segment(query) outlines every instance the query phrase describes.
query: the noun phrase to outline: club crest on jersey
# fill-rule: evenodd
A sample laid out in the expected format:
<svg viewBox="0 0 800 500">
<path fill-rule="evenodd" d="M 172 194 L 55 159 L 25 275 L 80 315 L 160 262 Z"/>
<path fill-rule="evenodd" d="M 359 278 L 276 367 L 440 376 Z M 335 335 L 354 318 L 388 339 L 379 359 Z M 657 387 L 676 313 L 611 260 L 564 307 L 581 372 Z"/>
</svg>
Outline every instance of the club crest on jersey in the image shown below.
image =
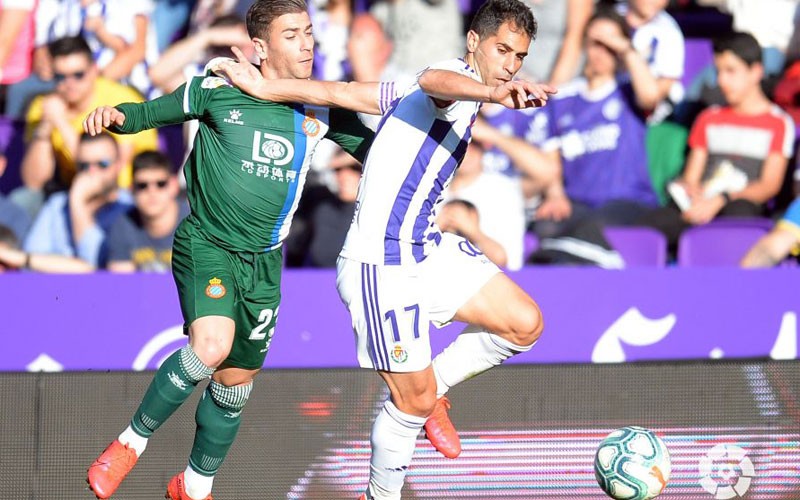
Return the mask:
<svg viewBox="0 0 800 500">
<path fill-rule="evenodd" d="M 239 120 L 243 113 L 239 110 L 235 109 L 229 110 L 229 118 L 222 120 L 226 123 L 240 125 L 244 125 L 244 121 Z"/>
<path fill-rule="evenodd" d="M 291 142 L 283 137 L 262 132 L 255 131 L 254 134 L 252 154 L 253 160 L 263 163 L 279 166 L 285 165 L 291 162 L 294 157 L 294 148 Z"/>
<path fill-rule="evenodd" d="M 391 352 L 391 359 L 397 363 L 403 363 L 407 361 L 408 357 L 408 353 L 400 344 L 396 344 L 393 348 Z"/>
<path fill-rule="evenodd" d="M 215 277 L 209 280 L 209 285 L 206 287 L 205 292 L 208 297 L 214 299 L 220 299 L 226 295 L 226 287 L 222 284 L 222 280 Z"/>
<path fill-rule="evenodd" d="M 321 127 L 320 122 L 316 118 L 315 112 L 312 110 L 307 110 L 305 114 L 305 118 L 301 125 L 302 129 L 306 135 L 310 137 L 314 137 L 320 133 Z"/>
</svg>

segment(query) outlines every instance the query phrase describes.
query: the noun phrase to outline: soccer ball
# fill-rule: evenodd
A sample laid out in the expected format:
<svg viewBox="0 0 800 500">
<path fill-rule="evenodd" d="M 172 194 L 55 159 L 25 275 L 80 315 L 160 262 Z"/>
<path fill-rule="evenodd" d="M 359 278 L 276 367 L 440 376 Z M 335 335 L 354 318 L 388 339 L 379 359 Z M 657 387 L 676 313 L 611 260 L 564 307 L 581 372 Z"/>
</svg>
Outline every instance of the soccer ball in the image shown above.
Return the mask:
<svg viewBox="0 0 800 500">
<path fill-rule="evenodd" d="M 669 453 L 663 441 L 651 431 L 641 427 L 629 426 L 612 431 L 600 444 L 596 453 L 594 463 L 595 476 L 602 490 L 612 498 L 619 500 L 648 500 L 657 497 L 666 487 L 671 471 L 671 465 Z"/>
</svg>

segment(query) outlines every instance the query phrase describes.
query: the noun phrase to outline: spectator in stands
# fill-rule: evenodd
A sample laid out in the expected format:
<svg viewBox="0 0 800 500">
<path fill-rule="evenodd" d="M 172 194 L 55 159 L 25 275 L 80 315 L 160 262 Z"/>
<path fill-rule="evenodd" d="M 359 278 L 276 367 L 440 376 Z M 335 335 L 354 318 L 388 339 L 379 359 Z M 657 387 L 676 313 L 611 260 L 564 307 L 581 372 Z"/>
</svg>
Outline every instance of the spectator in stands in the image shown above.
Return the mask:
<svg viewBox="0 0 800 500">
<path fill-rule="evenodd" d="M 461 56 L 463 51 L 463 22 L 457 0 L 380 0 L 372 5 L 369 13 L 361 16 L 372 16 L 380 25 L 391 46 L 391 53 L 385 67 L 380 72 L 381 79 L 395 79 L 412 77 L 433 62 Z M 364 66 L 359 59 L 363 56 L 373 58 L 374 54 L 370 51 L 364 54 L 352 50 L 349 55 L 355 66 Z M 360 22 L 354 25 L 352 36 L 358 38 L 362 35 L 355 30 L 362 28 L 373 29 L 374 24 Z M 380 37 L 373 37 L 372 41 L 377 41 Z M 379 52 L 386 48 L 378 48 Z"/>
<path fill-rule="evenodd" d="M 0 192 L 0 225 L 4 226 L 11 230 L 18 241 L 23 241 L 26 235 L 30 225 L 30 217 L 26 211 Z M 0 152 L 0 176 L 1 178 L 7 165 L 7 158 Z"/>
<path fill-rule="evenodd" d="M 108 256 L 107 270 L 114 272 L 132 272 L 136 271 L 165 272 L 171 268 L 172 245 L 174 233 L 178 224 L 189 212 L 188 205 L 178 201 L 179 185 L 168 156 L 156 151 L 142 152 L 133 159 L 133 180 L 132 185 L 134 206 L 125 214 L 114 221 L 109 229 L 107 238 Z"/>
<path fill-rule="evenodd" d="M 36 5 L 36 0 L 0 0 L 0 113 L 5 109 L 6 92 L 8 85 L 13 84 L 28 77 L 31 70 L 34 35 L 34 12 Z"/>
<path fill-rule="evenodd" d="M 690 153 L 682 175 L 671 190 L 677 203 L 683 205 L 683 210 L 675 203 L 647 215 L 642 222 L 663 231 L 674 251 L 682 231 L 692 225 L 704 224 L 719 216 L 764 216 L 767 202 L 779 192 L 786 173 L 788 160 L 792 155 L 794 136 L 794 125 L 788 115 L 766 97 L 760 85 L 763 76 L 762 53 L 760 46 L 753 36 L 745 33 L 733 33 L 714 41 L 715 63 L 719 77 L 719 85 L 729 105 L 725 107 L 712 107 L 703 112 L 694 123 L 689 139 Z"/>
<path fill-rule="evenodd" d="M 117 177 L 122 167 L 117 144 L 113 136 L 105 132 L 96 136 L 85 134 L 80 137 L 76 155 L 78 172 L 68 192 L 60 192 L 51 196 L 35 220 L 24 245 L 25 252 L 55 254 L 80 258 L 93 267 L 103 267 L 107 260 L 106 234 L 112 224 L 130 208 L 130 194 L 117 187 Z"/>
<path fill-rule="evenodd" d="M 800 55 L 800 47 L 791 45 L 800 23 L 800 3 L 796 0 L 761 0 L 757 2 L 745 0 L 697 0 L 699 5 L 717 7 L 720 11 L 730 14 L 733 19 L 733 31 L 752 34 L 763 49 L 762 62 L 766 76 L 779 75 L 783 70 L 789 51 L 794 52 L 794 56 Z M 714 77 L 713 73 L 710 77 L 712 82 Z"/>
<path fill-rule="evenodd" d="M 57 88 L 54 93 L 36 98 L 31 105 L 27 115 L 26 134 L 28 148 L 22 162 L 21 171 L 23 182 L 34 204 L 41 201 L 45 185 L 51 180 L 61 187 L 69 187 L 76 172 L 76 153 L 82 128 L 82 121 L 88 112 L 104 103 L 141 102 L 141 97 L 134 90 L 100 76 L 92 58 L 92 52 L 85 40 L 79 37 L 58 39 L 49 45 Z M 120 160 L 125 167 L 119 180 L 121 187 L 127 187 L 130 183 L 130 161 L 135 153 L 144 150 L 151 150 L 157 148 L 157 136 L 154 130 L 130 136 L 119 136 Z"/>
<path fill-rule="evenodd" d="M 79 258 L 52 254 L 33 254 L 22 251 L 19 247 L 19 241 L 8 227 L 0 225 L 0 274 L 7 271 L 23 270 L 50 273 L 69 273 L 74 274 L 91 272 L 95 268 Z"/>
<path fill-rule="evenodd" d="M 499 266 L 506 266 L 508 258 L 504 248 L 500 243 L 487 235 L 481 228 L 480 214 L 476 206 L 467 200 L 455 199 L 444 203 L 436 219 L 436 223 L 442 231 L 456 234 L 467 239 L 466 245 L 461 247 L 462 251 L 466 253 L 484 254 L 489 260 Z"/>
<path fill-rule="evenodd" d="M 450 184 L 443 193 L 444 202 L 456 201 L 465 202 L 469 205 L 445 205 L 437 221 L 444 232 L 448 230 L 466 237 L 481 249 L 488 247 L 485 253 L 495 264 L 513 270 L 521 269 L 523 262 L 523 239 L 525 227 L 522 193 L 519 182 L 515 179 L 496 173 L 484 172 L 482 166 L 484 147 L 478 142 L 473 140 L 468 147 L 464 159 L 455 174 Z M 497 244 L 483 243 L 486 238 Z"/>
<path fill-rule="evenodd" d="M 340 81 L 350 79 L 347 47 L 352 19 L 352 6 L 350 0 L 318 0 L 309 3 L 309 12 L 314 29 L 313 33 L 315 41 L 313 78 L 321 80 Z"/>
<path fill-rule="evenodd" d="M 549 82 L 550 85 L 559 86 L 576 77 L 580 68 L 583 35 L 586 25 L 594 10 L 594 0 L 527 0 L 539 24 L 539 29 L 533 48 L 534 53 L 525 59 L 521 72 L 537 81 Z"/>
<path fill-rule="evenodd" d="M 254 51 L 243 20 L 235 15 L 225 15 L 214 20 L 208 29 L 194 33 L 176 42 L 163 52 L 157 63 L 152 65 L 149 72 L 152 83 L 164 93 L 170 93 L 193 76 L 202 74 L 205 64 L 214 57 L 231 55 L 230 46 L 238 46 L 246 55 L 251 56 Z"/>
<path fill-rule="evenodd" d="M 629 0 L 619 8 L 633 32 L 632 39 L 633 48 L 645 60 L 652 75 L 656 80 L 655 94 L 654 98 L 659 105 L 653 109 L 649 118 L 651 124 L 659 122 L 669 115 L 674 104 L 683 100 L 684 89 L 680 81 L 683 75 L 685 52 L 685 48 L 683 35 L 677 23 L 665 10 L 669 0 Z"/>
<path fill-rule="evenodd" d="M 589 217 L 601 224 L 616 225 L 630 225 L 658 202 L 650 181 L 645 143 L 645 115 L 660 102 L 656 82 L 645 61 L 632 46 L 629 29 L 623 18 L 615 10 L 599 9 L 589 21 L 585 35 L 586 61 L 584 76 L 569 83 L 552 98 L 533 123 L 539 129 L 533 132 L 542 142 L 542 148 L 553 162 L 561 166 L 562 175 L 547 187 L 544 200 L 538 209 L 534 229 L 540 239 L 567 236 L 572 229 Z"/>
<path fill-rule="evenodd" d="M 75 36 L 82 36 L 87 40 L 96 64 L 104 77 L 132 85 L 145 95 L 150 91 L 145 62 L 153 63 L 159 58 L 155 30 L 149 21 L 154 9 L 153 0 L 40 0 L 41 6 L 37 14 L 37 51 L 42 51 L 50 43 L 59 38 Z"/>
<path fill-rule="evenodd" d="M 334 268 L 354 214 L 359 182 L 361 177 L 362 169 L 361 165 L 348 155 L 341 152 L 333 157 L 330 167 L 335 176 L 333 190 L 322 184 L 308 186 L 301 202 L 302 210 L 298 210 L 301 221 L 287 243 L 293 255 L 302 255 L 302 265 L 314 267 Z"/>
<path fill-rule="evenodd" d="M 352 24 L 347 48 L 353 79 L 361 82 L 379 81 L 383 70 L 387 64 L 392 52 L 391 43 L 384 32 L 379 22 L 372 15 L 359 15 L 354 19 Z"/>
<path fill-rule="evenodd" d="M 790 206 L 782 218 L 768 234 L 764 236 L 750 249 L 741 262 L 741 266 L 745 268 L 757 268 L 772 267 L 778 264 L 791 255 L 800 256 L 800 196 Z"/>
</svg>

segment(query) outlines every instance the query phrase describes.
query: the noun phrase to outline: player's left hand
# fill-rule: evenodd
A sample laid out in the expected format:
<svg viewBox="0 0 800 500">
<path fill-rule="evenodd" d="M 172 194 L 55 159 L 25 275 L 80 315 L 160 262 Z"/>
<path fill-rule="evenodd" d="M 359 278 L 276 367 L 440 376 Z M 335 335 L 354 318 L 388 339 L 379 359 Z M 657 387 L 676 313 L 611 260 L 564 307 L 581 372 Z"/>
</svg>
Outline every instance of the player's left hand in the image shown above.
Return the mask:
<svg viewBox="0 0 800 500">
<path fill-rule="evenodd" d="M 492 91 L 490 97 L 490 102 L 500 104 L 510 109 L 519 109 L 535 107 L 542 107 L 547 103 L 549 96 L 557 93 L 557 89 L 547 84 L 535 83 L 523 80 L 512 80 L 496 87 Z"/>
<path fill-rule="evenodd" d="M 238 60 L 227 59 L 219 63 L 214 69 L 214 72 L 224 74 L 234 85 L 250 95 L 256 95 L 258 86 L 264 82 L 264 78 L 256 68 L 247 58 L 239 48 L 234 46 L 231 49 Z"/>
</svg>

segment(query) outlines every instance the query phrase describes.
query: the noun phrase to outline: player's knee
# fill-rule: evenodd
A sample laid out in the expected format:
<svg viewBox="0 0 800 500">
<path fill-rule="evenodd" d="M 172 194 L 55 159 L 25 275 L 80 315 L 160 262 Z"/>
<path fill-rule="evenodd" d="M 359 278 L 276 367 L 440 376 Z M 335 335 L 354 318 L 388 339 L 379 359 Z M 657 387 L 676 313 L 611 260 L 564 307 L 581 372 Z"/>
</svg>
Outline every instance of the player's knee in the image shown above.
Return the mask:
<svg viewBox="0 0 800 500">
<path fill-rule="evenodd" d="M 248 383 L 240 385 L 230 386 L 224 385 L 216 381 L 212 380 L 209 385 L 209 391 L 212 398 L 218 406 L 235 412 L 243 409 L 249 398 L 253 384 L 252 380 Z"/>
<path fill-rule="evenodd" d="M 542 333 L 544 328 L 543 317 L 540 309 L 535 302 L 531 301 L 529 304 L 516 310 L 511 324 L 512 343 L 521 346 L 529 346 L 538 340 Z"/>
<path fill-rule="evenodd" d="M 192 348 L 199 359 L 207 366 L 214 368 L 218 368 L 228 356 L 230 352 L 231 346 L 219 339 L 215 338 L 201 338 L 195 340 L 192 344 Z"/>
</svg>

